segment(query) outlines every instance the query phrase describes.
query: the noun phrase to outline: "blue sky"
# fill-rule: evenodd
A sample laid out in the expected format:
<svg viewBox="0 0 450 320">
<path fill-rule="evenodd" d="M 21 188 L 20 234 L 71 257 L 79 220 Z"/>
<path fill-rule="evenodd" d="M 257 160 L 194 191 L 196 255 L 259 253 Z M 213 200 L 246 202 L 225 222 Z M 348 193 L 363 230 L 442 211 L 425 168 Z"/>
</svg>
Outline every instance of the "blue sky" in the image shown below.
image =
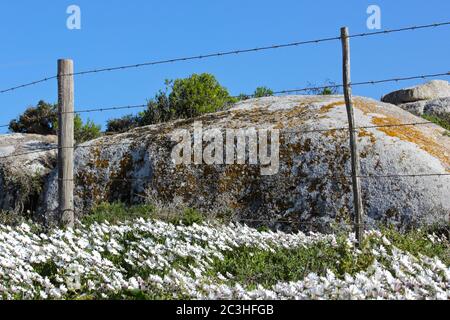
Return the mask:
<svg viewBox="0 0 450 320">
<path fill-rule="evenodd" d="M 304 1 L 229 0 L 225 1 L 197 0 L 186 1 L 112 0 L 44 0 L 38 1 L 2 0 L 0 13 L 2 48 L 0 52 L 0 89 L 55 75 L 57 58 L 72 58 L 75 62 L 75 71 L 235 49 L 284 43 L 339 35 L 340 26 L 348 26 L 351 33 L 368 32 L 366 8 L 373 3 L 381 7 L 382 29 L 450 21 L 450 1 L 446 0 L 356 0 L 336 1 L 326 0 Z M 164 80 L 187 76 L 193 73 L 210 72 L 233 94 L 250 93 L 258 86 L 264 85 L 276 90 L 304 87 L 311 83 L 321 84 L 325 79 L 341 82 L 341 44 L 337 41 L 328 43 L 195 61 L 75 77 L 75 94 L 76 108 L 80 109 L 145 103 L 163 86 Z M 352 40 L 352 81 L 358 81 L 450 71 L 450 26 L 439 28 Z M 57 99 L 56 80 L 0 95 L 0 125 L 5 124 L 41 99 L 54 103 Z M 377 98 L 393 89 L 414 84 L 419 81 L 353 88 L 355 94 Z M 66 8 L 73 3 L 81 8 L 82 30 L 68 30 L 66 26 Z M 125 115 L 128 111 L 116 111 L 83 115 L 104 126 L 106 119 Z M 0 133 L 7 131 L 0 128 Z"/>
</svg>

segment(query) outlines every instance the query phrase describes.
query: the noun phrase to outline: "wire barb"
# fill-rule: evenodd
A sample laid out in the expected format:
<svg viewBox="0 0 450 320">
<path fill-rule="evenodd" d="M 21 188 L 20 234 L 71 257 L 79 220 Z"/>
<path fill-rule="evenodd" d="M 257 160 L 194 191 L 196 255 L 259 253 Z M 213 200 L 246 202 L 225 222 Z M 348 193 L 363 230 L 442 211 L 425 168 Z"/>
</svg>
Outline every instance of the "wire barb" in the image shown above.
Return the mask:
<svg viewBox="0 0 450 320">
<path fill-rule="evenodd" d="M 293 43 L 277 44 L 268 46 L 219 52 L 202 55 L 184 57 L 146 62 L 142 63 L 103 68 L 99 68 L 77 72 L 70 74 L 65 74 L 60 76 L 70 76 L 83 75 L 135 68 L 165 64 L 184 61 L 205 59 L 206 58 L 221 57 L 225 56 L 253 52 L 257 52 L 292 47 L 296 47 L 296 46 L 341 40 L 341 36 L 331 37 L 304 41 L 292 42 Z M 378 31 L 369 33 L 362 33 L 349 35 L 349 38 L 372 36 L 383 34 L 395 33 L 399 32 L 437 27 L 450 25 L 450 22 L 442 22 L 440 23 L 435 23 L 431 24 L 407 27 L 389 30 Z M 2 94 L 22 88 L 34 85 L 54 79 L 58 78 L 58 76 L 51 76 L 35 81 L 16 86 L 11 88 L 0 90 L 0 94 Z"/>
</svg>

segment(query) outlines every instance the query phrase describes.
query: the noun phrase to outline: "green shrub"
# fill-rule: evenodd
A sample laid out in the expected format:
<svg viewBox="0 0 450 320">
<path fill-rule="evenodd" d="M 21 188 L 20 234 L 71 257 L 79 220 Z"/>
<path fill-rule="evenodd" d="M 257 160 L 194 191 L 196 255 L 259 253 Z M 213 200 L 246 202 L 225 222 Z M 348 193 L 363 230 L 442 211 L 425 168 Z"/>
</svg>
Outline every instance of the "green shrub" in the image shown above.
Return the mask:
<svg viewBox="0 0 450 320">
<path fill-rule="evenodd" d="M 423 118 L 428 121 L 433 122 L 433 123 L 442 127 L 447 130 L 443 133 L 445 134 L 443 135 L 450 136 L 450 122 L 445 119 L 436 116 L 426 115 L 422 115 Z"/>
<path fill-rule="evenodd" d="M 125 204 L 120 202 L 110 203 L 105 202 L 97 205 L 91 210 L 90 214 L 82 217 L 81 221 L 83 224 L 90 225 L 94 223 L 101 223 L 107 221 L 113 224 L 118 222 L 122 222 L 139 218 L 149 218 L 153 216 L 154 211 L 154 207 L 151 205 L 142 205 L 128 206 Z"/>
<path fill-rule="evenodd" d="M 50 104 L 41 100 L 36 106 L 27 108 L 23 114 L 19 116 L 19 118 L 11 121 L 9 125 L 9 131 L 17 133 L 37 134 L 44 135 L 56 135 L 58 128 L 58 117 L 57 104 Z M 78 114 L 75 114 L 74 121 L 74 137 L 77 143 L 83 142 L 97 138 L 101 135 L 101 127 L 96 125 L 88 119 L 85 125 Z"/>
<path fill-rule="evenodd" d="M 74 121 L 74 136 L 77 143 L 81 143 L 87 141 L 95 139 L 101 136 L 101 126 L 97 125 L 92 121 L 88 119 L 86 123 L 84 125 L 82 121 L 82 120 L 79 116 L 75 116 Z"/>
<path fill-rule="evenodd" d="M 10 131 L 18 133 L 29 133 L 45 135 L 52 135 L 56 134 L 56 124 L 58 120 L 57 113 L 57 106 L 53 104 L 49 104 L 41 100 L 38 103 L 36 107 L 31 107 L 27 108 L 23 114 L 19 116 L 19 118 L 11 121 L 9 125 Z"/>
<path fill-rule="evenodd" d="M 264 86 L 260 87 L 257 87 L 253 93 L 254 94 L 249 95 L 245 94 L 241 94 L 235 99 L 238 101 L 249 100 L 247 99 L 254 98 L 259 98 L 264 97 L 271 96 L 275 93 L 271 89 Z"/>
<path fill-rule="evenodd" d="M 109 133 L 122 133 L 134 128 L 138 127 L 140 123 L 140 117 L 138 116 L 131 115 L 127 115 L 120 118 L 112 119 L 111 119 L 107 121 L 107 127 L 106 132 Z"/>
<path fill-rule="evenodd" d="M 82 217 L 81 222 L 86 225 L 90 225 L 94 223 L 101 223 L 107 221 L 112 224 L 141 218 L 148 219 L 158 219 L 175 224 L 191 225 L 195 223 L 199 224 L 204 221 L 204 215 L 197 210 L 190 208 L 179 209 L 175 212 L 169 211 L 171 212 L 163 212 L 152 204 L 145 204 L 129 206 L 121 202 L 109 203 L 105 202 L 97 205 L 93 208 L 89 214 Z"/>
<path fill-rule="evenodd" d="M 191 118 L 206 113 L 214 112 L 222 108 L 228 103 L 233 101 L 226 88 L 222 87 L 213 75 L 206 73 L 202 74 L 193 74 L 188 78 L 175 80 L 171 84 L 171 92 L 169 95 L 169 100 L 170 108 L 174 110 L 175 116 L 178 118 Z"/>
<path fill-rule="evenodd" d="M 312 88 L 306 91 L 308 94 L 315 95 L 335 95 L 340 94 L 340 92 L 339 88 L 336 83 L 328 79 L 322 83 L 324 84 L 318 85 L 312 83 L 308 83 L 308 86 Z"/>
<path fill-rule="evenodd" d="M 255 98 L 258 98 L 271 96 L 275 93 L 272 90 L 264 86 L 262 87 L 258 87 L 253 94 L 254 99 Z"/>
</svg>

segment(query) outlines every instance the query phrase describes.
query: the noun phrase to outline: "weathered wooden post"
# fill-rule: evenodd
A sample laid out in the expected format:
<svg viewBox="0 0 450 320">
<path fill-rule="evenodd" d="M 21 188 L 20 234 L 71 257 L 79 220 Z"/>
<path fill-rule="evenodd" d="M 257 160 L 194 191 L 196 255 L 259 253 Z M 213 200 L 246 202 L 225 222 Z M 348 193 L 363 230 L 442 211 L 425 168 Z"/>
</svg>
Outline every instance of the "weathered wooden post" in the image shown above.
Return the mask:
<svg viewBox="0 0 450 320">
<path fill-rule="evenodd" d="M 356 141 L 357 130 L 355 126 L 351 86 L 350 61 L 350 54 L 349 35 L 347 27 L 341 27 L 341 36 L 343 55 L 343 84 L 346 106 L 348 118 L 350 139 L 352 177 L 354 212 L 354 221 L 356 238 L 358 242 L 358 245 L 361 245 L 363 237 L 364 228 L 363 227 L 363 208 L 361 195 L 360 176 L 360 163 L 359 154 L 357 148 L 357 139 Z"/>
<path fill-rule="evenodd" d="M 74 188 L 73 173 L 74 136 L 74 97 L 73 64 L 72 60 L 62 59 L 58 61 L 58 165 L 58 188 L 59 216 L 61 225 L 68 227 L 74 227 L 74 213 L 73 192 Z"/>
</svg>

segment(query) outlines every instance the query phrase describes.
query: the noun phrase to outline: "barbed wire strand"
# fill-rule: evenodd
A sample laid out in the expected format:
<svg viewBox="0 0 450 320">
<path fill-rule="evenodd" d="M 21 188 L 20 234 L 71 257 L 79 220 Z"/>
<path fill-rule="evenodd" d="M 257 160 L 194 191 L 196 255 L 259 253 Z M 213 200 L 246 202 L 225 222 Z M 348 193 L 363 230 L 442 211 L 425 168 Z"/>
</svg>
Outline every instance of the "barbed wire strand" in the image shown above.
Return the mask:
<svg viewBox="0 0 450 320">
<path fill-rule="evenodd" d="M 437 77 L 444 76 L 450 76 L 450 71 L 446 72 L 430 74 L 424 74 L 415 76 L 401 77 L 385 79 L 351 83 L 350 85 L 353 86 L 368 85 L 372 84 L 373 85 L 381 83 L 392 82 L 397 82 L 418 79 L 424 79 Z M 140 104 L 136 105 L 130 105 L 109 107 L 93 108 L 78 110 L 71 112 L 66 113 L 74 113 L 78 114 L 85 113 L 98 112 L 102 112 L 114 110 L 131 109 L 140 108 L 144 108 L 148 107 L 148 104 Z M 273 95 L 284 94 L 289 93 L 306 91 L 321 90 L 331 88 L 340 88 L 344 86 L 341 84 L 331 84 L 326 86 L 320 86 L 308 87 L 293 89 L 282 90 L 273 92 Z M 250 97 L 254 97 L 254 94 L 243 94 L 239 95 L 232 96 L 232 98 L 238 98 L 242 96 Z"/>
<path fill-rule="evenodd" d="M 219 52 L 201 55 L 191 56 L 153 61 L 135 64 L 131 64 L 113 67 L 103 68 L 99 68 L 62 75 L 63 76 L 72 76 L 114 71 L 135 68 L 186 61 L 195 60 L 232 55 L 254 52 L 258 52 L 283 48 L 301 46 L 299 45 L 315 44 L 325 42 L 340 40 L 341 36 L 333 36 L 335 37 L 322 38 L 313 40 L 301 41 L 289 43 L 243 49 Z M 379 31 L 349 35 L 350 38 L 371 36 L 401 32 L 406 31 L 411 31 L 429 28 L 433 28 L 450 25 L 450 22 L 440 22 L 442 23 L 437 23 L 407 27 L 395 29 L 388 29 Z M 54 79 L 58 79 L 58 75 L 54 76 L 46 77 L 42 79 L 19 85 L 9 88 L 0 90 L 0 94 L 2 94 L 22 88 L 31 86 Z"/>
</svg>

